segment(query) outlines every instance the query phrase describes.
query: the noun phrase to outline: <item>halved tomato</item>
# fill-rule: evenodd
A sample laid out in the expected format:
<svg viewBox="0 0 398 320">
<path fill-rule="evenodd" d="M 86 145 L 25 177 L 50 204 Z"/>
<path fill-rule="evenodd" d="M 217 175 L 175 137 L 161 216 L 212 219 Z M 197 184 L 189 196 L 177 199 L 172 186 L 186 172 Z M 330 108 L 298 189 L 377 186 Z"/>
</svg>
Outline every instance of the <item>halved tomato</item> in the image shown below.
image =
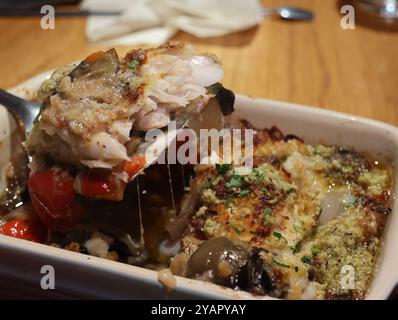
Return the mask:
<svg viewBox="0 0 398 320">
<path fill-rule="evenodd" d="M 73 187 L 73 177 L 67 171 L 49 170 L 35 173 L 29 178 L 28 187 L 31 199 L 36 212 L 47 227 L 52 230 L 64 230 L 72 228 L 78 224 L 83 214 L 82 206 L 76 201 L 76 193 Z"/>
<path fill-rule="evenodd" d="M 24 219 L 20 218 L 16 218 L 9 221 L 4 225 L 0 227 L 0 234 L 6 235 L 12 237 L 40 243 L 44 243 L 46 239 L 47 230 L 40 220 L 37 218 L 28 218 Z"/>
</svg>

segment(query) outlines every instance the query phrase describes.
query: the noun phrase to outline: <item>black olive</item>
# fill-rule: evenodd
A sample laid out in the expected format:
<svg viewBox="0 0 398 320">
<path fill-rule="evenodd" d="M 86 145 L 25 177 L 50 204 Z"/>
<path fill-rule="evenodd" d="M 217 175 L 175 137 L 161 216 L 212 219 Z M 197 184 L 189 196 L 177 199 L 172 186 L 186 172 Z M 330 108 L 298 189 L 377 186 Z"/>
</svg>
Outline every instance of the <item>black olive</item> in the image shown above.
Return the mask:
<svg viewBox="0 0 398 320">
<path fill-rule="evenodd" d="M 316 274 L 315 269 L 311 267 L 308 271 L 308 280 L 311 281 L 315 281 L 316 279 Z"/>
<path fill-rule="evenodd" d="M 221 83 L 217 83 L 212 85 L 208 88 L 210 92 L 216 94 L 216 98 L 219 104 L 221 110 L 224 116 L 226 116 L 231 115 L 234 111 L 235 95 L 232 91 L 225 88 L 223 86 Z"/>
<path fill-rule="evenodd" d="M 241 268 L 245 265 L 250 254 L 250 249 L 247 245 L 232 241 L 225 237 L 218 238 L 213 238 L 203 243 L 192 255 L 188 261 L 187 266 L 187 277 L 196 278 L 202 276 L 207 272 L 211 272 L 211 281 L 218 284 L 230 287 L 235 287 L 237 280 L 236 276 Z"/>
<path fill-rule="evenodd" d="M 255 294 L 263 295 L 268 293 L 272 293 L 275 288 L 275 286 L 266 265 L 260 255 L 260 250 L 251 247 L 244 243 L 234 240 L 233 241 L 225 237 L 213 238 L 203 243 L 192 255 L 187 263 L 186 277 L 197 278 L 206 279 L 214 283 L 237 289 L 245 290 Z"/>
<path fill-rule="evenodd" d="M 112 243 L 109 248 L 109 251 L 115 251 L 118 255 L 119 257 L 123 258 L 123 257 L 125 258 L 131 255 L 130 251 L 127 245 L 124 243 L 120 241 L 116 241 Z"/>
<path fill-rule="evenodd" d="M 84 254 L 88 254 L 88 251 L 86 247 L 82 246 L 80 246 L 80 250 L 79 248 L 80 253 Z"/>
<path fill-rule="evenodd" d="M 271 277 L 266 269 L 264 262 L 260 256 L 258 250 L 254 250 L 253 254 L 249 258 L 246 263 L 241 269 L 237 276 L 237 285 L 240 289 L 248 291 L 255 294 L 262 295 L 272 292 L 275 288 L 274 284 Z"/>
</svg>

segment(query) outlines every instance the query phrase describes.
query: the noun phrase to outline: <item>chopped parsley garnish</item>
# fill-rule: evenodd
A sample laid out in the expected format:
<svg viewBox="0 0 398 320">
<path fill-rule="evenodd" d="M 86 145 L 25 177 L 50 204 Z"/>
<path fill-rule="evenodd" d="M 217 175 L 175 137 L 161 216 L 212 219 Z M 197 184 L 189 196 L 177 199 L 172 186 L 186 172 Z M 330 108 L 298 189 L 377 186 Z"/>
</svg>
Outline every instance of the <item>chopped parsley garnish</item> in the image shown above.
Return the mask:
<svg viewBox="0 0 398 320">
<path fill-rule="evenodd" d="M 296 189 L 292 187 L 287 190 L 287 194 L 289 194 L 295 192 L 296 190 Z"/>
<path fill-rule="evenodd" d="M 243 190 L 240 192 L 238 194 L 239 197 L 243 197 L 249 194 L 250 192 L 250 190 L 246 189 L 244 190 Z"/>
<path fill-rule="evenodd" d="M 124 82 L 122 85 L 122 89 L 124 92 L 129 90 L 130 83 L 128 82 Z"/>
<path fill-rule="evenodd" d="M 299 252 L 300 248 L 300 245 L 298 244 L 295 245 L 291 247 L 293 253 L 295 253 Z"/>
<path fill-rule="evenodd" d="M 230 208 L 231 205 L 233 201 L 233 197 L 230 195 L 228 195 L 226 200 L 225 205 L 226 208 Z"/>
<path fill-rule="evenodd" d="M 320 150 L 316 149 L 314 149 L 313 154 L 316 155 L 321 155 L 321 154 Z"/>
<path fill-rule="evenodd" d="M 233 176 L 230 181 L 231 182 L 227 183 L 227 187 L 232 188 L 238 188 L 242 186 L 243 180 L 242 182 L 242 177 L 240 176 Z"/>
<path fill-rule="evenodd" d="M 283 238 L 284 240 L 284 238 L 281 233 L 277 232 L 273 232 L 274 237 L 275 237 L 279 240 Z"/>
<path fill-rule="evenodd" d="M 344 209 L 347 209 L 355 207 L 356 203 L 357 203 L 357 199 L 354 195 L 350 194 L 347 194 L 343 195 L 342 203 L 344 204 Z"/>
<path fill-rule="evenodd" d="M 272 210 L 273 209 L 268 208 L 264 208 L 263 213 L 264 215 L 268 215 L 271 214 Z"/>
<path fill-rule="evenodd" d="M 263 175 L 262 174 L 258 169 L 254 169 L 253 171 L 256 177 Z"/>
<path fill-rule="evenodd" d="M 312 247 L 311 250 L 312 255 L 315 256 L 321 251 L 315 247 Z"/>
<path fill-rule="evenodd" d="M 141 63 L 137 60 L 133 60 L 128 64 L 128 68 L 133 70 Z"/>
<path fill-rule="evenodd" d="M 219 174 L 224 175 L 227 173 L 230 168 L 230 165 L 228 164 L 216 164 L 216 169 Z"/>
<path fill-rule="evenodd" d="M 273 217 L 271 215 L 272 209 L 268 208 L 265 208 L 263 211 L 262 219 L 265 221 L 267 221 L 271 218 Z"/>
<path fill-rule="evenodd" d="M 301 230 L 300 226 L 299 226 L 295 224 L 294 226 L 293 224 L 293 229 L 297 232 L 301 232 Z"/>
<path fill-rule="evenodd" d="M 245 230 L 244 228 L 234 227 L 233 228 L 236 234 L 237 233 L 239 235 L 243 233 Z"/>
<path fill-rule="evenodd" d="M 272 262 L 277 265 L 285 268 L 290 268 L 290 266 L 286 264 L 280 262 L 274 259 L 273 258 Z"/>
<path fill-rule="evenodd" d="M 303 260 L 301 261 L 307 264 L 312 264 L 312 258 L 308 256 L 303 256 L 301 260 Z"/>
</svg>

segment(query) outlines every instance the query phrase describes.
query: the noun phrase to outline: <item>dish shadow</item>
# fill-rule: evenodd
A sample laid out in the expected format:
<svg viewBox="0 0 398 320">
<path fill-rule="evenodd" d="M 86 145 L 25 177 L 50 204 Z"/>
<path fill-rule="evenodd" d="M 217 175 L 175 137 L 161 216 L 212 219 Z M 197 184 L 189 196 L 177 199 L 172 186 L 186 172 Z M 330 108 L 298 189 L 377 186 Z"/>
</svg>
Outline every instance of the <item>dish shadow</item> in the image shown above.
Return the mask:
<svg viewBox="0 0 398 320">
<path fill-rule="evenodd" d="M 370 13 L 361 8 L 357 0 L 336 0 L 336 7 L 339 13 L 342 6 L 347 5 L 352 5 L 355 10 L 355 23 L 361 26 L 378 31 L 391 32 L 398 32 L 398 19 L 392 19 L 391 22 L 388 22 L 383 18 L 374 13 Z"/>
<path fill-rule="evenodd" d="M 259 26 L 255 26 L 243 31 L 236 32 L 223 36 L 216 37 L 200 38 L 188 33 L 181 31 L 179 31 L 176 35 L 172 37 L 172 40 L 184 41 L 190 43 L 196 44 L 211 45 L 217 45 L 234 47 L 239 47 L 247 45 L 251 43 L 258 30 Z"/>
</svg>

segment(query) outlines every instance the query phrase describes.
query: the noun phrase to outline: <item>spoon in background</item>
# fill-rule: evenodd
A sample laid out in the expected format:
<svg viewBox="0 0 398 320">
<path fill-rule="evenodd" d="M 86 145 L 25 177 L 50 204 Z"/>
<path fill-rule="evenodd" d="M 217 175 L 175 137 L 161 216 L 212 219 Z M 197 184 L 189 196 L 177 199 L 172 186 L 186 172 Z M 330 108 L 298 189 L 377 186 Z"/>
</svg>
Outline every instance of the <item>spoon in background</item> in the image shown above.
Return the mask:
<svg viewBox="0 0 398 320">
<path fill-rule="evenodd" d="M 262 12 L 264 17 L 268 16 L 272 16 L 279 17 L 282 19 L 286 20 L 305 21 L 311 21 L 314 19 L 314 15 L 311 11 L 295 7 L 285 6 L 279 6 L 281 7 L 269 8 L 263 8 Z"/>
<path fill-rule="evenodd" d="M 263 8 L 262 10 L 263 16 L 274 16 L 279 17 L 285 20 L 308 21 L 313 20 L 314 16 L 312 12 L 307 10 L 295 7 L 287 6 L 279 6 L 281 7 L 269 8 Z M 0 16 L 42 16 L 42 14 L 37 6 L 37 0 L 33 1 L 29 1 L 26 3 L 32 2 L 31 6 L 19 7 L 14 7 L 14 4 L 6 6 L 0 7 Z M 120 11 L 81 10 L 67 9 L 63 9 L 61 8 L 56 11 L 57 16 L 68 16 L 66 17 L 75 16 L 117 16 L 123 13 Z"/>
</svg>

